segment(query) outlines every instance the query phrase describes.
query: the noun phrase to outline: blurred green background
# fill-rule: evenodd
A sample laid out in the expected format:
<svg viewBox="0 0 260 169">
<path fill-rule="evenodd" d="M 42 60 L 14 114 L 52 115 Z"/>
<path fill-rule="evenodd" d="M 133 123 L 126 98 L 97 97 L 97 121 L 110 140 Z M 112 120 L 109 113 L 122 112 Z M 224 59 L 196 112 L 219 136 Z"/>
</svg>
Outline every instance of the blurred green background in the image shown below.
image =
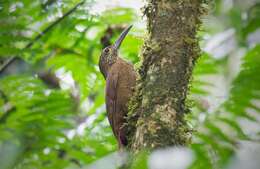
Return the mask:
<svg viewBox="0 0 260 169">
<path fill-rule="evenodd" d="M 50 169 L 73 168 L 115 168 L 119 159 L 113 152 L 117 151 L 117 145 L 106 117 L 104 101 L 104 80 L 98 68 L 98 61 L 101 50 L 107 45 L 113 42 L 124 28 L 130 24 L 135 25 L 121 46 L 120 55 L 135 64 L 136 68 L 140 63 L 139 52 L 146 36 L 145 21 L 140 8 L 144 5 L 144 1 L 118 0 L 87 0 L 83 1 L 73 0 L 5 0 L 0 2 L 0 169 Z M 193 131 L 193 144 L 188 148 L 171 148 L 150 153 L 142 152 L 135 157 L 129 168 L 147 168 L 157 169 L 172 168 L 180 169 L 189 168 L 202 169 L 215 168 L 241 168 L 256 169 L 260 164 L 260 59 L 260 2 L 256 0 L 213 0 L 204 5 L 210 13 L 202 19 L 203 23 L 201 29 L 198 33 L 202 50 L 201 56 L 197 63 L 191 83 L 187 104 L 190 108 L 192 113 L 188 114 L 186 119 Z"/>
</svg>

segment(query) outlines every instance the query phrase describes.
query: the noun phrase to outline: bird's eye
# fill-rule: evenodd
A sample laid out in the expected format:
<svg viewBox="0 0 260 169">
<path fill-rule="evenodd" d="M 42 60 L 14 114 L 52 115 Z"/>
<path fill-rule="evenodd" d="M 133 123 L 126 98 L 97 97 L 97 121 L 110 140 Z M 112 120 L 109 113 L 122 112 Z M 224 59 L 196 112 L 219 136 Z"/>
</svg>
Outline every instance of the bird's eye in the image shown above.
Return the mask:
<svg viewBox="0 0 260 169">
<path fill-rule="evenodd" d="M 107 48 L 105 48 L 104 52 L 107 53 L 109 52 L 109 49 Z"/>
</svg>

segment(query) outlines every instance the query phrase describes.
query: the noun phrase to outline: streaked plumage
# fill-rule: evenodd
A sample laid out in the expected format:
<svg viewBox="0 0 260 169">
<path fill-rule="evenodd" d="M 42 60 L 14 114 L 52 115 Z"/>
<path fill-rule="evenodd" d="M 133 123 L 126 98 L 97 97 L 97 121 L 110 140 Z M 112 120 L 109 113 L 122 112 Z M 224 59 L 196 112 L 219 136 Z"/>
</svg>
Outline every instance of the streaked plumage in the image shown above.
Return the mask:
<svg viewBox="0 0 260 169">
<path fill-rule="evenodd" d="M 106 47 L 103 51 L 100 58 L 99 64 L 100 70 L 106 80 L 106 90 L 105 88 L 106 96 L 106 107 L 108 118 L 114 134 L 118 141 L 119 147 L 127 146 L 127 138 L 125 129 L 123 125 L 126 121 L 125 117 L 127 116 L 127 104 L 129 100 L 133 93 L 133 89 L 135 85 L 136 77 L 136 73 L 135 73 L 133 65 L 124 60 L 118 56 L 118 50 L 123 40 L 128 32 L 132 28 L 130 26 L 123 31 L 119 38 L 114 45 Z"/>
</svg>

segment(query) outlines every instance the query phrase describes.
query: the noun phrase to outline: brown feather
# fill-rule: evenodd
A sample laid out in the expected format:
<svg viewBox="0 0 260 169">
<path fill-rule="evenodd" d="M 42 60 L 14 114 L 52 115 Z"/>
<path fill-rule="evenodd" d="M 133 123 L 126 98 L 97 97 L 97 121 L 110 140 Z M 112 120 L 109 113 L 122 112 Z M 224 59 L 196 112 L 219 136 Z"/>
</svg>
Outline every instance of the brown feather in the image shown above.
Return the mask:
<svg viewBox="0 0 260 169">
<path fill-rule="evenodd" d="M 128 108 L 127 109 L 127 104 L 133 92 L 133 88 L 135 85 L 136 78 L 136 74 L 134 70 L 133 65 L 129 63 L 118 57 L 116 61 L 111 67 L 108 73 L 108 75 L 106 81 L 106 106 L 107 108 L 108 118 L 113 130 L 113 132 L 118 141 L 120 147 L 125 146 L 126 146 L 127 142 L 126 132 L 124 127 L 123 129 L 123 125 L 126 121 L 127 112 Z"/>
</svg>

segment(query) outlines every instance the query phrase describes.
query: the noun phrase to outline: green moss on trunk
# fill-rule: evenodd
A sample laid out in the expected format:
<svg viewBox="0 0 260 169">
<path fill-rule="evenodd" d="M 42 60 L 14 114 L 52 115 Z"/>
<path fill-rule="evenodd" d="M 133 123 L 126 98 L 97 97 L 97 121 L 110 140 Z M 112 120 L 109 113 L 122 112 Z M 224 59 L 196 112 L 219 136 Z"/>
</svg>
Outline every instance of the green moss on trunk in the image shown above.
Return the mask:
<svg viewBox="0 0 260 169">
<path fill-rule="evenodd" d="M 190 139 L 190 132 L 183 118 L 185 113 L 188 112 L 185 103 L 189 82 L 195 62 L 199 56 L 200 50 L 196 36 L 196 32 L 200 24 L 200 17 L 204 10 L 201 0 L 148 0 L 148 4 L 144 9 L 144 13 L 147 17 L 148 21 L 148 37 L 143 46 L 142 53 L 142 65 L 139 70 L 139 79 L 138 79 L 135 93 L 129 105 L 129 112 L 128 127 L 130 144 L 129 147 L 131 150 L 136 151 L 145 148 L 149 149 L 174 145 L 186 145 Z"/>
</svg>

